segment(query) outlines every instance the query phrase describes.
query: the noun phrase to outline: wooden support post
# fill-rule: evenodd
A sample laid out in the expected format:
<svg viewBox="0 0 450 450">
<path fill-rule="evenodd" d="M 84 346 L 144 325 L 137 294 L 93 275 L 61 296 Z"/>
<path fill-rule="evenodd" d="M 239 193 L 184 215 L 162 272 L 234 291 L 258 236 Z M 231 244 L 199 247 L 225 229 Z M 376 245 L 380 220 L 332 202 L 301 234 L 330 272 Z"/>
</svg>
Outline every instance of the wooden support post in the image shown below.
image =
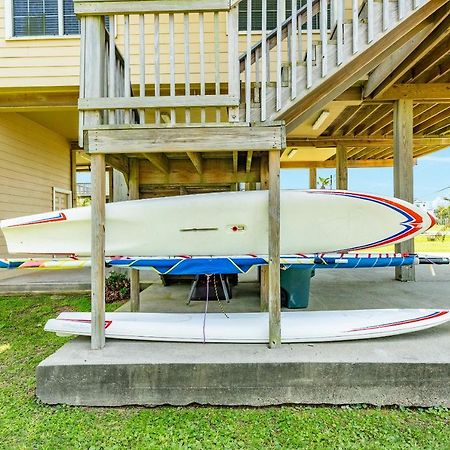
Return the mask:
<svg viewBox="0 0 450 450">
<path fill-rule="evenodd" d="M 269 153 L 269 191 L 268 195 L 269 245 L 269 323 L 269 347 L 274 348 L 281 345 L 281 314 L 280 281 L 280 150 L 271 150 Z"/>
<path fill-rule="evenodd" d="M 269 293 L 269 270 L 268 266 L 262 266 L 260 269 L 260 311 L 268 311 Z M 269 176 L 268 155 L 264 153 L 261 157 L 260 168 L 260 190 L 268 190 L 269 184 Z"/>
<path fill-rule="evenodd" d="M 347 151 L 346 147 L 341 145 L 337 145 L 336 152 L 336 189 L 347 190 L 348 188 L 348 160 Z"/>
<path fill-rule="evenodd" d="M 92 188 L 91 217 L 91 324 L 92 329 L 91 334 L 91 348 L 94 350 L 103 348 L 105 344 L 105 211 L 106 179 L 105 154 L 98 154 L 91 157 L 91 184 Z"/>
<path fill-rule="evenodd" d="M 76 207 L 77 205 L 77 181 L 76 177 L 77 173 L 76 168 L 76 150 L 74 150 L 70 149 L 70 155 L 71 181 L 72 201 L 72 205 L 69 206 L 72 207 Z"/>
<path fill-rule="evenodd" d="M 92 189 L 91 200 L 91 346 L 93 350 L 102 349 L 105 344 L 105 218 L 106 184 L 106 170 L 105 155 L 91 155 L 91 183 Z M 80 92 L 80 96 L 87 98 L 95 98 L 104 96 L 105 32 L 104 19 L 100 16 L 82 17 L 82 29 L 84 33 L 82 37 L 83 45 L 82 51 L 84 60 L 90 64 L 83 64 L 81 77 L 84 81 L 84 92 Z M 94 126 L 102 123 L 102 113 L 94 111 L 84 113 L 84 126 Z"/>
<path fill-rule="evenodd" d="M 314 167 L 309 169 L 309 188 L 312 189 L 317 189 L 317 168 Z"/>
<path fill-rule="evenodd" d="M 393 140 L 394 168 L 394 196 L 412 203 L 414 201 L 413 194 L 413 168 L 414 164 L 413 155 L 413 100 L 408 99 L 406 100 L 395 100 L 394 107 Z M 415 270 L 414 266 L 402 266 L 395 268 L 395 278 L 400 281 L 415 281 Z M 413 239 L 395 245 L 396 252 L 405 253 L 414 253 L 414 240 Z"/>
<path fill-rule="evenodd" d="M 139 270 L 134 269 L 130 269 L 129 273 L 130 283 L 130 308 L 131 312 L 138 312 L 140 309 L 140 283 Z M 129 193 L 129 199 L 134 200 L 139 199 L 139 160 L 133 157 L 130 161 Z"/>
</svg>

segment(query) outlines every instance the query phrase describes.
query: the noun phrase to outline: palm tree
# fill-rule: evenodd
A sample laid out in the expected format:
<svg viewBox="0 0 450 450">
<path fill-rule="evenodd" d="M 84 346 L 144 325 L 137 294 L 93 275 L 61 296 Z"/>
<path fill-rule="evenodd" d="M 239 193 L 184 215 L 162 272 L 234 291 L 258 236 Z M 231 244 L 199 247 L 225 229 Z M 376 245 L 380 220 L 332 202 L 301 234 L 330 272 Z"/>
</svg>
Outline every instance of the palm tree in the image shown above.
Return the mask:
<svg viewBox="0 0 450 450">
<path fill-rule="evenodd" d="M 331 176 L 329 177 L 319 177 L 319 182 L 320 186 L 319 189 L 326 189 L 329 187 L 331 187 Z"/>
</svg>

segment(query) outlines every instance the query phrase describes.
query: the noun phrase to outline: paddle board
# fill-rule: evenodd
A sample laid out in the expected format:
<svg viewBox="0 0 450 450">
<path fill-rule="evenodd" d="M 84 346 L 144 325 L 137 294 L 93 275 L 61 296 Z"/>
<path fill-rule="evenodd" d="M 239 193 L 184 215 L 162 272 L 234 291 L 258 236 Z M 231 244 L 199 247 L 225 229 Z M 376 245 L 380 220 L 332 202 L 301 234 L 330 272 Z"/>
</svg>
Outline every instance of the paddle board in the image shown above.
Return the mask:
<svg viewBox="0 0 450 450">
<path fill-rule="evenodd" d="M 268 250 L 268 191 L 249 191 L 243 192 L 212 193 L 121 202 L 106 204 L 106 256 L 162 256 L 195 255 L 227 256 L 251 254 L 264 255 Z M 427 230 L 434 222 L 429 215 L 413 205 L 399 199 L 347 191 L 313 190 L 308 191 L 286 190 L 281 192 L 281 223 L 280 242 L 282 254 L 312 253 L 355 250 L 384 245 L 409 239 Z M 10 253 L 90 255 L 91 207 L 82 207 L 4 220 L 0 224 Z"/>
<path fill-rule="evenodd" d="M 269 339 L 268 332 L 268 313 L 230 313 L 226 315 L 219 313 L 209 313 L 205 316 L 201 313 L 130 313 L 112 312 L 105 315 L 105 334 L 107 338 L 158 341 L 226 343 L 267 343 Z M 425 309 L 370 309 L 361 310 L 281 312 L 281 330 L 282 342 L 289 343 L 339 341 L 383 337 L 423 330 L 441 324 L 450 320 L 449 310 Z M 91 313 L 63 312 L 55 319 L 49 320 L 44 329 L 62 335 L 91 335 Z"/>
</svg>

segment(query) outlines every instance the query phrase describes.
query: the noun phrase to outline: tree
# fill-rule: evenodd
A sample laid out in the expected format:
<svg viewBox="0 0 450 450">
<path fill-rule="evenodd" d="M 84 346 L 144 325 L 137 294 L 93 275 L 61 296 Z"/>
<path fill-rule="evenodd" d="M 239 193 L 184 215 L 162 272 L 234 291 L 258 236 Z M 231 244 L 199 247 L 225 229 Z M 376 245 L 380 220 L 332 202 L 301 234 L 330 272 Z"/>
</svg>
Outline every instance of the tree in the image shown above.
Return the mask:
<svg viewBox="0 0 450 450">
<path fill-rule="evenodd" d="M 329 187 L 331 187 L 331 176 L 327 177 L 319 177 L 319 185 L 320 183 L 319 189 L 326 189 Z"/>
</svg>

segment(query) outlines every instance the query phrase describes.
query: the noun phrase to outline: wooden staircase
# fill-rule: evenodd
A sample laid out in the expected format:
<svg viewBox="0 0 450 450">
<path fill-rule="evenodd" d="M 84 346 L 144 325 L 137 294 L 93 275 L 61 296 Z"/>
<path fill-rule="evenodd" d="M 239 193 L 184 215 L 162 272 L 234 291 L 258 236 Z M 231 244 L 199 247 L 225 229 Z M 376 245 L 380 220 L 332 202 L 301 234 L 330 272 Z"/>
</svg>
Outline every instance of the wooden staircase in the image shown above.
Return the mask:
<svg viewBox="0 0 450 450">
<path fill-rule="evenodd" d="M 240 69 L 242 88 L 240 111 L 240 120 L 246 122 L 264 122 L 285 121 L 288 133 L 360 80 L 362 80 L 382 62 L 418 34 L 430 31 L 439 19 L 438 9 L 447 5 L 447 0 L 428 1 L 406 0 L 387 1 L 361 0 L 343 1 L 307 0 L 305 6 L 296 11 L 296 1 L 292 1 L 292 15 L 282 22 L 283 0 L 277 0 L 278 21 L 276 30 L 266 33 L 263 28 L 261 41 L 252 46 L 248 38 L 246 52 L 240 56 Z M 313 19 L 321 25 L 313 30 Z M 267 1 L 263 0 L 263 17 Z M 251 23 L 251 17 L 247 17 L 248 28 Z"/>
</svg>

